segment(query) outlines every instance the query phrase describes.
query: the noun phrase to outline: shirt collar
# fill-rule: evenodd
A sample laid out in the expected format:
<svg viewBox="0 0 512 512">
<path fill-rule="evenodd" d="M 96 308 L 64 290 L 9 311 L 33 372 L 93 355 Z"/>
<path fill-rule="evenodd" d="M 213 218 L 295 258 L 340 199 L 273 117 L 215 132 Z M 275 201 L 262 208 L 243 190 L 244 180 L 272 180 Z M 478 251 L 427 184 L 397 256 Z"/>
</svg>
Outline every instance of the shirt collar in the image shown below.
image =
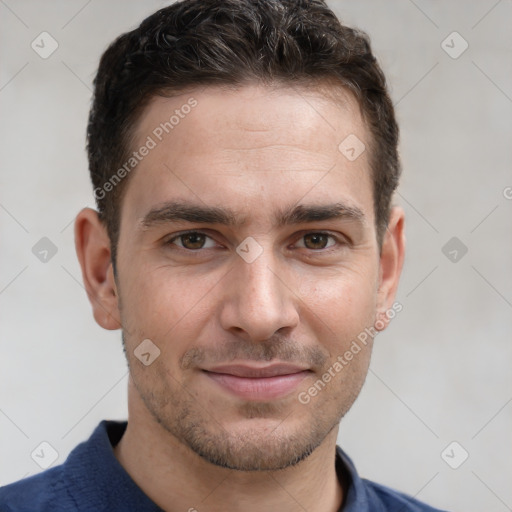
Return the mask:
<svg viewBox="0 0 512 512">
<path fill-rule="evenodd" d="M 99 496 L 102 502 L 108 501 L 112 511 L 117 509 L 129 500 L 136 510 L 143 512 L 157 512 L 162 511 L 135 483 L 116 458 L 113 449 L 121 439 L 127 427 L 127 422 L 109 421 L 104 420 L 100 423 L 87 442 L 81 444 L 73 451 L 66 463 L 68 474 L 72 488 L 80 489 L 81 495 Z M 370 505 L 365 484 L 358 474 L 352 461 L 338 445 L 336 451 L 336 471 L 339 480 L 342 484 L 344 492 L 344 500 L 339 512 L 366 512 L 370 510 Z M 84 478 L 85 470 L 89 475 L 94 474 L 92 479 Z M 380 512 L 380 506 L 378 510 L 372 508 L 372 512 Z"/>
</svg>

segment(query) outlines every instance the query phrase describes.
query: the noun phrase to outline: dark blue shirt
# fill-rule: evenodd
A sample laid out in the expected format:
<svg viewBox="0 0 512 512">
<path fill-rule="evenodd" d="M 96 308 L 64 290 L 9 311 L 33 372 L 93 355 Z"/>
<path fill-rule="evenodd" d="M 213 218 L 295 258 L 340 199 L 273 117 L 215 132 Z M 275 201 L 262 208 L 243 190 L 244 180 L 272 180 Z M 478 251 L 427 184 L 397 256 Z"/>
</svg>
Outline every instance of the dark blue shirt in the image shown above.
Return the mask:
<svg viewBox="0 0 512 512">
<path fill-rule="evenodd" d="M 99 512 L 117 512 L 126 511 L 149 512 L 161 512 L 160 508 L 137 486 L 115 457 L 113 448 L 120 440 L 126 428 L 127 422 L 102 421 L 88 440 L 77 446 L 62 465 L 0 488 L 0 512 L 71 512 L 76 511 Z M 347 483 L 345 501 L 342 512 L 440 512 L 403 494 L 359 477 L 351 460 L 341 449 L 337 446 L 336 467 L 338 477 Z"/>
</svg>

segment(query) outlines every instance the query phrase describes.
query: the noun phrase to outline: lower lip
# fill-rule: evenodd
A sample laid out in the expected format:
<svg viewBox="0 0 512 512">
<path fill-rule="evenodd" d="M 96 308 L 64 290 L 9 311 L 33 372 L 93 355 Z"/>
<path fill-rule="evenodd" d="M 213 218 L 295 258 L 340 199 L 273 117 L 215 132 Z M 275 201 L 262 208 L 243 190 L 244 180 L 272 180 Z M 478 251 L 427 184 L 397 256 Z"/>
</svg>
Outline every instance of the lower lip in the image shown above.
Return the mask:
<svg viewBox="0 0 512 512">
<path fill-rule="evenodd" d="M 238 397 L 249 400 L 268 400 L 282 398 L 294 390 L 310 373 L 308 370 L 296 373 L 271 377 L 255 378 L 247 378 L 226 374 L 208 372 L 204 372 L 208 377 L 213 380 L 222 387 Z"/>
</svg>

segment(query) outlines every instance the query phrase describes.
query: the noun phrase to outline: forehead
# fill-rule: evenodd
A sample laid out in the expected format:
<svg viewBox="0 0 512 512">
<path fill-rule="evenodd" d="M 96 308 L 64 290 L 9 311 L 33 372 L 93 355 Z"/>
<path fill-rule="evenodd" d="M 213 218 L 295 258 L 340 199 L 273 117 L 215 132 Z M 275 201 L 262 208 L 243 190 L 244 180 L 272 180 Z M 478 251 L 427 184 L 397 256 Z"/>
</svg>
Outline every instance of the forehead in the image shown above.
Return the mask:
<svg viewBox="0 0 512 512">
<path fill-rule="evenodd" d="M 235 89 L 209 87 L 189 91 L 169 98 L 155 97 L 143 112 L 135 131 L 133 150 L 147 146 L 151 148 L 137 164 L 124 195 L 122 217 L 126 214 L 134 221 L 144 215 L 148 208 L 172 199 L 193 199 L 212 206 L 221 206 L 228 200 L 233 210 L 263 216 L 262 211 L 276 211 L 275 204 L 293 204 L 300 200 L 342 202 L 366 210 L 367 219 L 371 219 L 372 190 L 368 151 L 363 151 L 355 160 L 352 153 L 347 153 L 347 144 L 358 152 L 369 145 L 369 136 L 362 120 L 358 103 L 351 94 L 338 89 L 335 95 L 316 88 L 250 85 Z"/>
</svg>

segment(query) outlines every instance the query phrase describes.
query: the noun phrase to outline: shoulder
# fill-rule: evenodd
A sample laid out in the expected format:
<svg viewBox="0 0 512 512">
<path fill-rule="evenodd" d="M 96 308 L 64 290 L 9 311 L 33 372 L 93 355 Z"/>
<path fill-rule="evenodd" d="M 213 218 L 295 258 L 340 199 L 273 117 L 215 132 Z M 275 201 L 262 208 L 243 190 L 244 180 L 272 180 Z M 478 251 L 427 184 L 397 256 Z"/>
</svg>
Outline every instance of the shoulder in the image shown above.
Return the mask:
<svg viewBox="0 0 512 512">
<path fill-rule="evenodd" d="M 0 511 L 5 512 L 47 512 L 98 511 L 108 509 L 108 486 L 122 470 L 113 455 L 111 443 L 111 438 L 115 441 L 121 436 L 127 423 L 102 421 L 96 428 L 89 439 L 81 443 L 73 449 L 64 463 L 35 475 L 10 484 L 0 488 Z"/>
<path fill-rule="evenodd" d="M 382 505 L 382 510 L 389 511 L 402 510 L 410 512 L 444 512 L 441 510 L 430 506 L 410 496 L 380 484 L 365 479 L 361 479 L 373 499 Z"/>
<path fill-rule="evenodd" d="M 417 512 L 443 512 L 401 492 L 388 487 L 360 477 L 353 462 L 347 454 L 337 445 L 336 469 L 339 476 L 344 475 L 344 479 L 348 482 L 345 502 L 343 512 L 394 512 L 398 511 Z"/>
<path fill-rule="evenodd" d="M 0 510 L 8 512 L 32 512 L 36 510 L 41 512 L 63 510 L 76 510 L 76 505 L 71 496 L 67 491 L 63 476 L 62 466 L 58 466 L 41 473 L 5 486 L 0 488 Z"/>
</svg>

